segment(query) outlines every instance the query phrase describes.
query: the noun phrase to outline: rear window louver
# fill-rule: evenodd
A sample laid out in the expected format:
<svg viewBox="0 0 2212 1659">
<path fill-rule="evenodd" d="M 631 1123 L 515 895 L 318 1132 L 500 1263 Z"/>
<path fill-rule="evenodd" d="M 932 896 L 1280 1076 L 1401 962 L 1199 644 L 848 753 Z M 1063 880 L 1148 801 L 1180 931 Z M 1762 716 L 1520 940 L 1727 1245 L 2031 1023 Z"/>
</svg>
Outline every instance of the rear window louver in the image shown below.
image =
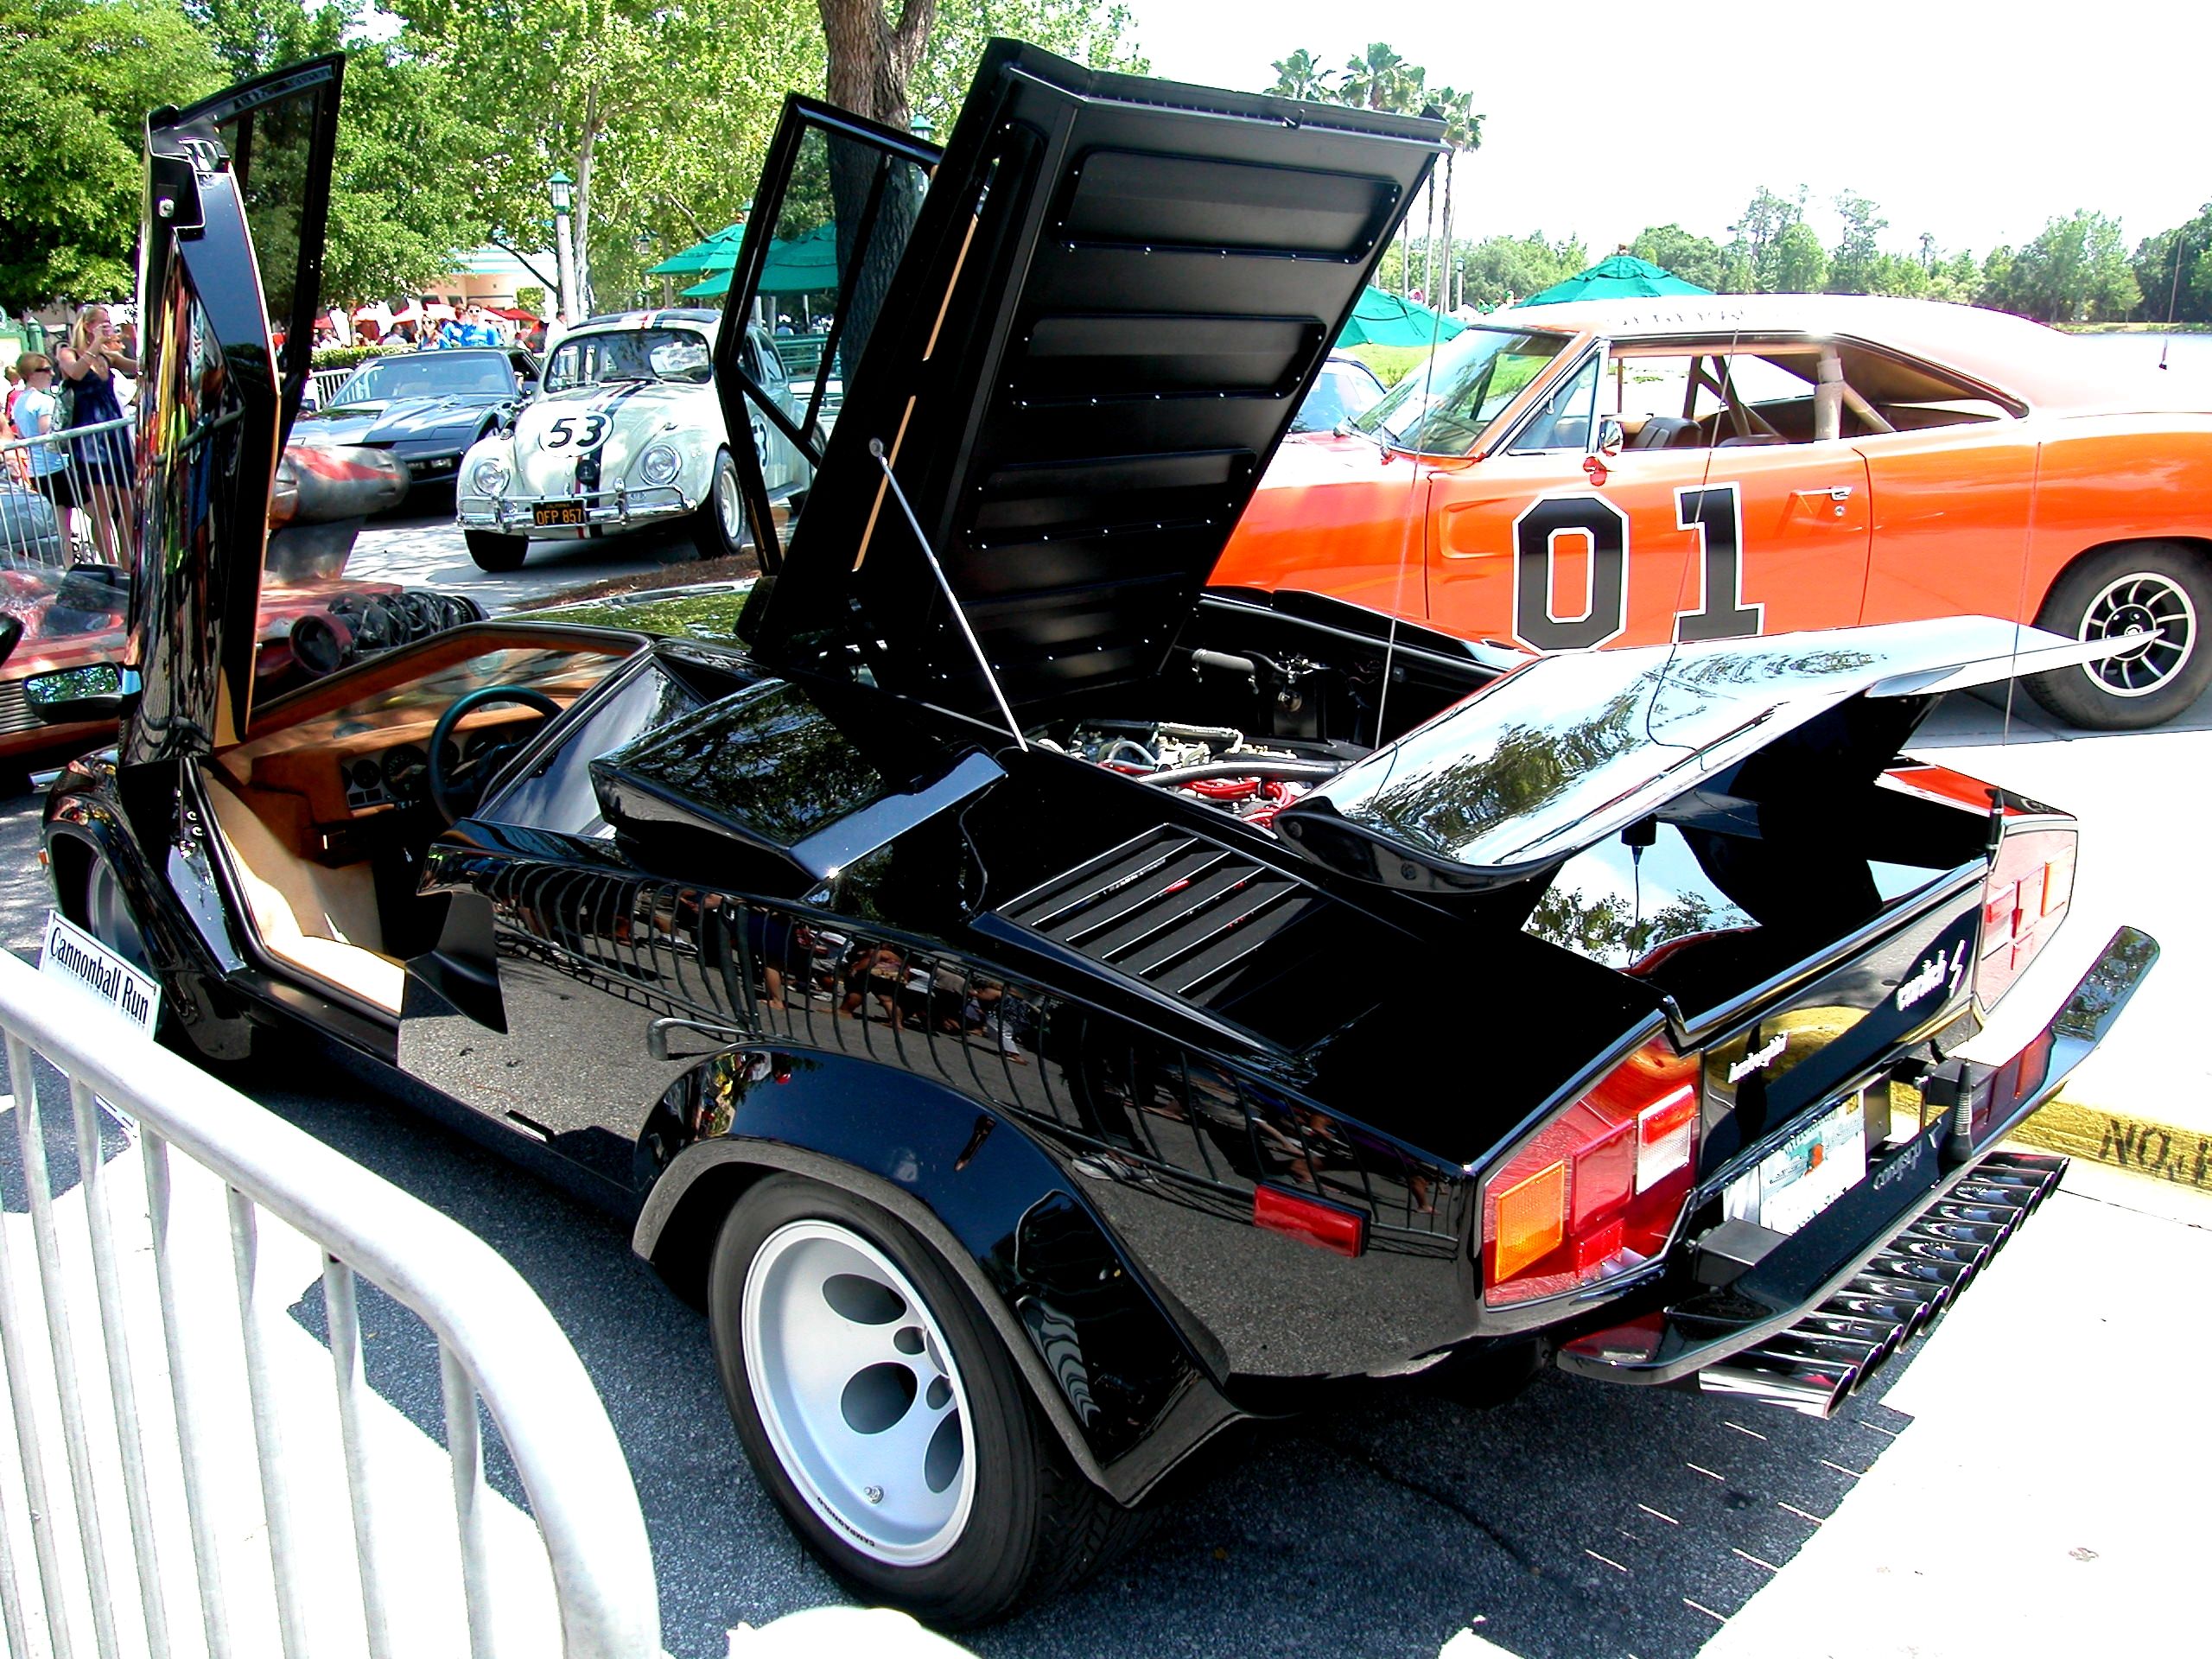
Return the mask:
<svg viewBox="0 0 2212 1659">
<path fill-rule="evenodd" d="M 1284 1046 L 1302 1047 L 1372 1005 L 1356 997 L 1343 969 L 1366 946 L 1377 925 L 1302 880 L 1246 854 L 1180 829 L 1162 826 L 1052 879 L 998 909 L 1001 918 L 1179 1000 L 1188 1001 Z"/>
</svg>

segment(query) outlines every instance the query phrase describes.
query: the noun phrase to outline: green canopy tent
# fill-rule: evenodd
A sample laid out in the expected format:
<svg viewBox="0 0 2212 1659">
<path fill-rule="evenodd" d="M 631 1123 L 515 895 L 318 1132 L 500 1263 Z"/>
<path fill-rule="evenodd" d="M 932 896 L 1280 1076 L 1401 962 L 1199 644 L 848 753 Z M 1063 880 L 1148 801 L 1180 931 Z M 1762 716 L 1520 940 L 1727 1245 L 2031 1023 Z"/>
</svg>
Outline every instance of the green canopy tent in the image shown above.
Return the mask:
<svg viewBox="0 0 2212 1659">
<path fill-rule="evenodd" d="M 1439 315 L 1423 303 L 1370 286 L 1364 289 L 1351 316 L 1337 339 L 1338 346 L 1369 345 L 1403 347 L 1426 347 L 1435 342 L 1451 340 L 1464 329 L 1465 323 Z"/>
<path fill-rule="evenodd" d="M 799 237 L 771 242 L 759 291 L 766 296 L 787 296 L 835 290 L 840 287 L 835 225 L 828 222 Z M 728 293 L 734 257 L 707 278 L 682 290 L 685 297 L 716 297 Z"/>
<path fill-rule="evenodd" d="M 648 269 L 645 275 L 654 276 L 693 276 L 709 271 L 727 272 L 736 262 L 745 226 L 736 223 Z"/>
<path fill-rule="evenodd" d="M 1707 295 L 1713 291 L 1679 278 L 1657 265 L 1624 253 L 1619 253 L 1518 302 L 1523 307 L 1573 301 Z"/>
</svg>

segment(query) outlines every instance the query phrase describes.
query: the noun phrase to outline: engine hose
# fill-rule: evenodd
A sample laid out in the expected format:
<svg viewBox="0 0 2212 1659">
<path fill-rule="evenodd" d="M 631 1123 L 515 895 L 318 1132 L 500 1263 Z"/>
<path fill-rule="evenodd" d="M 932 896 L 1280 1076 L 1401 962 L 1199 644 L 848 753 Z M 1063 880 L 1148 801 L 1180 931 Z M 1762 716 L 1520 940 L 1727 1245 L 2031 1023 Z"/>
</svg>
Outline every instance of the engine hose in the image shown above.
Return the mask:
<svg viewBox="0 0 2212 1659">
<path fill-rule="evenodd" d="M 1147 766 L 1156 767 L 1160 764 L 1158 755 L 1134 740 L 1127 738 L 1119 738 L 1109 746 L 1102 760 L 1109 763 L 1124 759 L 1124 751 L 1133 752 L 1133 759 Z"/>
<path fill-rule="evenodd" d="M 1235 749 L 1244 742 L 1244 734 L 1238 729 L 1184 724 L 1162 723 L 1154 729 L 1161 735 L 1205 742 L 1211 747 L 1224 750 Z"/>
<path fill-rule="evenodd" d="M 1215 761 L 1142 775 L 1139 781 L 1153 786 L 1171 787 L 1202 779 L 1222 778 L 1273 778 L 1300 781 L 1319 782 L 1333 778 L 1342 768 L 1332 763 L 1248 758 L 1241 760 Z"/>
</svg>

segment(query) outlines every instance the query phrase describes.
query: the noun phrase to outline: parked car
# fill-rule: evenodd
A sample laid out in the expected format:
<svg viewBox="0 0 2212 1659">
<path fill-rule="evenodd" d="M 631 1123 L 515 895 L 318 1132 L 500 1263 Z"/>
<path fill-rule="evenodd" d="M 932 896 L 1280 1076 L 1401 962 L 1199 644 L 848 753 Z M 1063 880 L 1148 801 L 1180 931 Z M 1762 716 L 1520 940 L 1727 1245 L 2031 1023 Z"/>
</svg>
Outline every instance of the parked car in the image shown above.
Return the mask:
<svg viewBox="0 0 2212 1659">
<path fill-rule="evenodd" d="M 345 565 L 364 518 L 397 505 L 406 493 L 408 478 L 388 451 L 340 446 L 291 444 L 281 454 L 270 494 L 267 563 L 258 594 L 251 666 L 257 695 L 273 696 L 384 650 L 483 616 L 481 607 L 467 597 L 345 578 Z M 67 565 L 41 551 L 27 557 L 11 550 L 0 559 L 0 613 L 18 626 L 18 645 L 0 664 L 0 779 L 20 789 L 23 769 L 43 760 L 64 759 L 116 734 L 115 696 L 122 686 L 133 571 L 105 563 Z"/>
<path fill-rule="evenodd" d="M 1382 398 L 1386 390 L 1379 378 L 1359 358 L 1332 352 L 1325 362 L 1321 374 L 1300 404 L 1289 429 L 1292 434 L 1334 431 L 1340 424 L 1363 414 Z"/>
<path fill-rule="evenodd" d="M 690 308 L 594 317 L 563 334 L 547 358 L 537 394 L 511 426 L 486 435 L 467 453 L 456 507 L 472 557 L 487 571 L 517 569 L 532 542 L 560 542 L 672 528 L 690 536 L 702 559 L 730 556 L 744 546 L 747 518 L 739 469 L 726 434 L 711 372 L 719 314 Z M 806 489 L 812 467 L 783 429 L 755 411 L 745 428 L 772 499 L 789 503 Z M 798 414 L 780 359 L 767 333 L 757 325 L 738 327 L 744 360 L 756 380 L 772 392 L 787 417 Z"/>
<path fill-rule="evenodd" d="M 2067 816 L 1898 753 L 1942 690 L 2108 651 L 1978 618 L 1541 659 L 1459 641 L 1335 600 L 1200 591 L 1342 316 L 1440 148 L 1435 124 L 1106 74 L 1004 41 L 988 46 L 949 148 L 793 99 L 753 221 L 815 210 L 805 161 L 834 137 L 877 203 L 837 311 L 857 353 L 814 499 L 758 584 L 457 627 L 251 708 L 251 630 L 196 596 L 252 588 L 261 502 L 194 488 L 183 453 L 257 477 L 285 415 L 261 379 L 240 376 L 163 436 L 149 475 L 188 559 L 148 565 L 146 681 L 120 736 L 138 810 L 124 811 L 112 759 L 78 763 L 48 799 L 44 832 L 60 906 L 160 975 L 178 1039 L 231 1055 L 289 1010 L 479 1114 L 486 1136 L 629 1220 L 638 1250 L 703 1308 L 740 1440 L 798 1535 L 862 1593 L 959 1624 L 1058 1590 L 1110 1558 L 1164 1478 L 1234 1422 L 1325 1404 L 1347 1381 L 1410 1376 L 1506 1392 L 1549 1365 L 1632 1384 L 1688 1382 L 1824 1413 L 1970 1277 L 2055 1179 L 2056 1165 L 1993 1151 L 2093 1047 L 2156 953 L 2128 929 L 2021 1052 L 1994 1068 L 1955 1055 L 2069 911 L 2075 836 Z M 179 202 L 145 227 L 150 318 L 204 308 L 219 375 L 268 347 L 218 134 L 278 99 L 336 95 L 333 58 L 153 121 L 148 139 Z M 158 321 L 145 345 L 157 396 L 196 365 Z M 288 157 L 315 241 L 330 156 Z M 726 375 L 718 390 L 732 429 L 756 391 Z"/>
<path fill-rule="evenodd" d="M 1961 306 L 1885 298 L 1781 295 L 1554 304 L 1496 313 L 1466 330 L 1338 436 L 1316 435 L 1285 444 L 1215 576 L 1218 582 L 1328 593 L 1376 604 L 1464 639 L 1499 639 L 1544 652 L 1740 637 L 1808 628 L 1991 612 L 2079 639 L 2126 637 L 2128 650 L 2027 682 L 2047 709 L 2081 725 L 2117 729 L 2158 724 L 2190 705 L 2212 681 L 2212 397 L 2187 381 L 2113 368 L 2088 346 L 2025 320 Z"/>
<path fill-rule="evenodd" d="M 362 364 L 321 410 L 298 417 L 292 441 L 305 445 L 346 445 L 389 450 L 404 467 L 411 490 L 452 485 L 468 448 L 509 421 L 538 372 L 534 357 L 522 350 L 458 349 L 386 355 Z"/>
</svg>

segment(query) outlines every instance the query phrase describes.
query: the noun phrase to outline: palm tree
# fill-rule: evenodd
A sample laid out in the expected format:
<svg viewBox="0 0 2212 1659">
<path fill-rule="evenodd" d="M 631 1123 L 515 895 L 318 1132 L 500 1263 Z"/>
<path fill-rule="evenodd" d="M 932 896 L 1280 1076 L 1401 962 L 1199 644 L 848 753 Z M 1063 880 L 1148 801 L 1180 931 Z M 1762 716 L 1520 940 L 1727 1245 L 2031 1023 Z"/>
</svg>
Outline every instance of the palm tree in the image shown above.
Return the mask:
<svg viewBox="0 0 2212 1659">
<path fill-rule="evenodd" d="M 1277 81 L 1267 90 L 1270 95 L 1311 101 L 1326 101 L 1335 95 L 1330 83 L 1337 72 L 1319 68 L 1310 52 L 1301 48 L 1270 65 L 1277 73 Z"/>
<path fill-rule="evenodd" d="M 1376 42 L 1368 46 L 1363 55 L 1349 60 L 1336 95 L 1344 103 L 1373 110 L 1404 112 L 1408 107 L 1408 75 L 1411 68 L 1399 54 L 1386 43 Z"/>
<path fill-rule="evenodd" d="M 1446 86 L 1439 90 L 1433 103 L 1445 121 L 1444 194 L 1444 233 L 1448 263 L 1453 234 L 1452 194 L 1454 163 L 1459 152 L 1479 148 L 1483 116 L 1472 111 L 1472 93 L 1463 93 Z M 1459 297 L 1448 292 L 1441 296 L 1445 303 L 1436 305 L 1439 310 L 1449 310 Z M 1436 303 L 1437 296 L 1432 296 L 1431 303 Z M 1447 264 L 1446 287 L 1449 283 Z"/>
</svg>

